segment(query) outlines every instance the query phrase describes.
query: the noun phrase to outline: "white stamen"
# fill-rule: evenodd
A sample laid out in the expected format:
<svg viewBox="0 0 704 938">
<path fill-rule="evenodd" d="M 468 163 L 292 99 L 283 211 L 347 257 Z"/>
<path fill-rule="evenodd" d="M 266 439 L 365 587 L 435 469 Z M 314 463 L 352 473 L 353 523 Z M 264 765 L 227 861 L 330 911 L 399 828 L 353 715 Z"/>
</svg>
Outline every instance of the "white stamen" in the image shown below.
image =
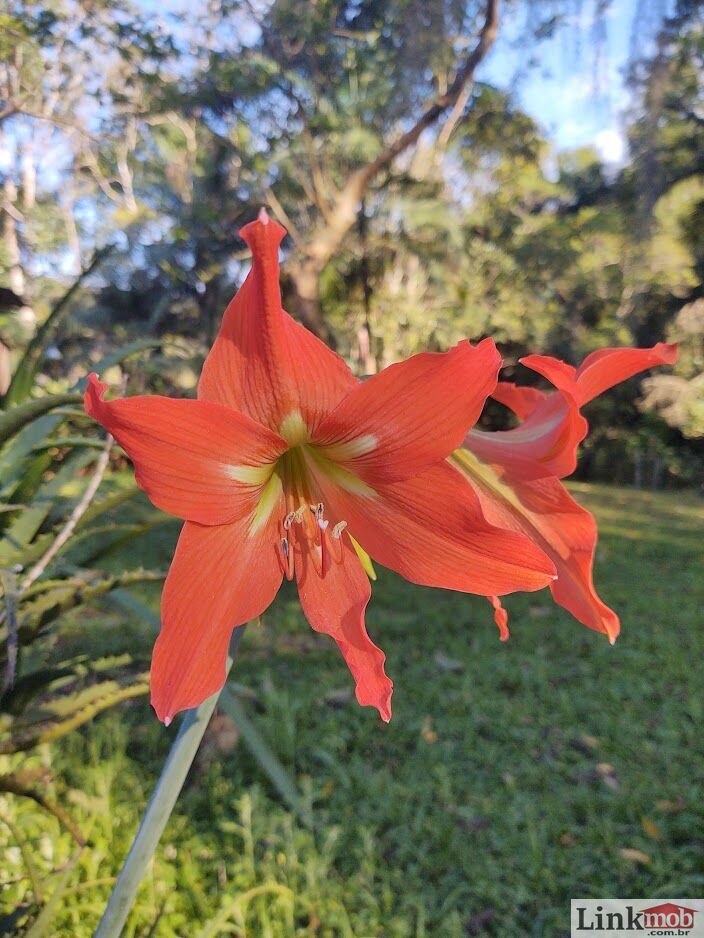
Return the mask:
<svg viewBox="0 0 704 938">
<path fill-rule="evenodd" d="M 261 207 L 258 214 L 258 220 L 261 224 L 266 225 L 269 223 L 270 219 L 267 211 L 265 207 Z"/>
</svg>

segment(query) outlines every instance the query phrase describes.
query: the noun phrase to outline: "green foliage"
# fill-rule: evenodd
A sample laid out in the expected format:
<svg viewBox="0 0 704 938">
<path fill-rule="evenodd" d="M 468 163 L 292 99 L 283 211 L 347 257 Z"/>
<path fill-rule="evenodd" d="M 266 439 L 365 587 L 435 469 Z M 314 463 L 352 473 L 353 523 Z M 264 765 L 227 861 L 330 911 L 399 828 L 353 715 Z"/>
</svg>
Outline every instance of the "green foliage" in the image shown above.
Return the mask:
<svg viewBox="0 0 704 938">
<path fill-rule="evenodd" d="M 71 392 L 62 394 L 37 398 L 8 408 L 0 412 L 0 446 L 5 443 L 15 434 L 44 414 L 56 408 L 72 403 L 76 403 L 82 400 L 80 395 Z"/>
<path fill-rule="evenodd" d="M 37 374 L 49 347 L 63 319 L 71 307 L 71 300 L 80 288 L 82 282 L 111 252 L 113 248 L 104 248 L 96 252 L 85 269 L 53 306 L 42 325 L 29 343 L 14 371 L 11 382 L 2 402 L 5 409 L 18 405 L 29 396 L 34 385 Z M 4 441 L 0 426 L 0 443 Z"/>
<path fill-rule="evenodd" d="M 260 628 L 247 629 L 233 678 L 246 688 L 247 711 L 267 737 L 280 763 L 295 777 L 315 821 L 312 831 L 299 822 L 222 715 L 217 718 L 166 832 L 125 932 L 127 938 L 209 934 L 298 935 L 462 938 L 476 929 L 488 936 L 560 934 L 569 928 L 569 899 L 577 894 L 665 895 L 675 882 L 695 896 L 704 884 L 697 840 L 704 819 L 695 766 L 704 758 L 701 733 L 702 579 L 698 576 L 704 511 L 699 498 L 576 485 L 574 495 L 596 512 L 602 534 L 596 574 L 601 593 L 623 616 L 623 634 L 615 646 L 579 625 L 541 593 L 508 598 L 512 639 L 500 645 L 485 601 L 412 586 L 382 572 L 369 611 L 369 631 L 382 642 L 396 686 L 394 719 L 388 727 L 354 701 L 349 676 L 332 642 L 309 631 L 293 593 L 283 594 Z M 81 851 L 50 918 L 51 938 L 86 938 L 93 932 L 171 739 L 140 698 L 121 714 L 111 713 L 25 759 L 27 769 L 44 763 L 63 783 L 48 790 L 62 801 L 91 845 Z M 74 837 L 31 800 L 0 796 L 0 816 L 11 822 L 14 833 L 0 821 L 4 905 L 30 921 L 55 890 L 59 874 L 78 854 Z M 2 771 L 15 771 L 18 757 L 3 757 Z M 152 631 L 134 641 L 148 647 Z"/>
<path fill-rule="evenodd" d="M 659 411 L 669 426 L 678 428 L 686 437 L 704 441 L 704 299 L 700 299 L 681 308 L 668 330 L 668 340 L 679 342 L 680 356 L 673 373 L 668 375 L 655 375 L 644 382 L 645 395 L 642 404 L 643 409 Z"/>
<path fill-rule="evenodd" d="M 134 483 L 118 476 L 110 477 L 108 497 L 94 498 L 108 461 L 110 444 L 97 444 L 83 411 L 66 406 L 80 402 L 82 396 L 70 390 L 42 397 L 35 383 L 26 395 L 23 382 L 33 380 L 51 326 L 43 329 L 19 365 L 11 387 L 22 402 L 13 404 L 9 393 L 0 414 L 0 753 L 25 751 L 69 733 L 112 705 L 147 692 L 146 657 L 89 657 L 66 650 L 66 621 L 84 616 L 112 592 L 163 579 L 163 574 L 123 565 L 119 572 L 109 572 L 102 566 L 116 544 L 163 523 L 163 516 L 140 507 L 130 508 L 137 491 Z M 33 799 L 71 829 L 71 820 L 47 794 L 46 780 L 30 785 L 23 770 L 4 775 L 0 789 Z"/>
</svg>

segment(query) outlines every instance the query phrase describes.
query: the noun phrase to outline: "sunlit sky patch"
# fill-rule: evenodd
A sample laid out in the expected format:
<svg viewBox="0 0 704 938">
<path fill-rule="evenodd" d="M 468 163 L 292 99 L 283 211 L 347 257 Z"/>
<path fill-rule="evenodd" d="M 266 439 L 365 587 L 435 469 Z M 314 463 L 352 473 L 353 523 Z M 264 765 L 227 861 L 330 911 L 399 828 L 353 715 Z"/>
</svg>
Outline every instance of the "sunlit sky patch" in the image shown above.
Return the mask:
<svg viewBox="0 0 704 938">
<path fill-rule="evenodd" d="M 617 164 L 623 162 L 627 155 L 624 114 L 631 100 L 625 76 L 631 59 L 648 54 L 664 16 L 671 12 L 671 0 L 613 0 L 599 26 L 594 23 L 595 2 L 584 0 L 574 4 L 575 11 L 569 22 L 550 39 L 529 51 L 520 41 L 527 28 L 523 14 L 506 14 L 496 46 L 478 77 L 504 88 L 512 88 L 522 107 L 537 120 L 546 136 L 561 150 L 593 145 L 606 163 Z M 528 62 L 528 54 L 534 55 L 536 61 Z"/>
</svg>

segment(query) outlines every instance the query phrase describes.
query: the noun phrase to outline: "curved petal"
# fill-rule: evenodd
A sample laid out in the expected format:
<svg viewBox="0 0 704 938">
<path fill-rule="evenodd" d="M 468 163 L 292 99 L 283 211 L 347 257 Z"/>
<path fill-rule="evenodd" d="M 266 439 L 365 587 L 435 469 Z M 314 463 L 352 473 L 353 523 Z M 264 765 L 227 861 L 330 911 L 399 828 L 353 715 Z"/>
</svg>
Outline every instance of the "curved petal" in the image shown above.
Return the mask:
<svg viewBox="0 0 704 938">
<path fill-rule="evenodd" d="M 282 572 L 275 546 L 275 531 L 266 528 L 254 537 L 247 537 L 247 525 L 244 521 L 229 525 L 209 527 L 187 522 L 183 527 L 162 594 L 162 628 L 154 648 L 151 672 L 151 691 L 152 703 L 160 719 L 168 724 L 176 712 L 196 706 L 221 688 L 225 679 L 227 651 L 233 629 L 262 614 L 274 599 L 282 579 Z"/>
<path fill-rule="evenodd" d="M 385 655 L 369 638 L 365 625 L 365 609 L 371 594 L 369 580 L 347 536 L 343 535 L 335 546 L 341 549 L 328 551 L 329 561 L 322 576 L 309 550 L 297 550 L 296 565 L 299 595 L 304 614 L 313 629 L 331 636 L 336 642 L 356 682 L 356 697 L 360 705 L 376 707 L 385 723 L 391 720 L 391 699 L 393 684 L 384 672 Z"/>
<path fill-rule="evenodd" d="M 244 415 L 214 403 L 149 395 L 104 401 L 107 386 L 91 373 L 84 397 L 85 410 L 112 434 L 133 461 L 136 481 L 156 506 L 177 517 L 207 525 L 228 523 L 253 510 L 259 490 L 257 486 L 243 483 L 252 469 L 272 464 L 286 448 L 284 440 Z"/>
<path fill-rule="evenodd" d="M 447 462 L 443 462 L 412 479 L 379 485 L 377 498 L 358 495 L 339 489 L 321 478 L 319 484 L 330 518 L 336 521 L 347 520 L 350 533 L 373 559 L 415 583 L 483 595 L 498 595 L 518 590 L 532 591 L 546 586 L 554 576 L 554 565 L 528 538 L 513 531 L 500 530 L 485 519 L 478 499 L 461 474 Z"/>
<path fill-rule="evenodd" d="M 588 433 L 588 424 L 581 415 L 579 408 L 607 388 L 649 367 L 674 361 L 677 355 L 676 346 L 660 343 L 651 349 L 604 349 L 589 355 L 578 369 L 548 356 L 534 355 L 521 359 L 522 363 L 534 369 L 552 382 L 560 392 L 545 395 L 532 389 L 500 383 L 492 396 L 508 406 L 520 417 L 525 414 L 522 425 L 508 431 L 489 432 L 471 431 L 463 444 L 484 462 L 502 467 L 502 473 L 511 479 L 524 481 L 551 476 L 562 478 L 570 475 L 576 467 L 578 447 Z"/>
<path fill-rule="evenodd" d="M 282 309 L 280 292 L 278 250 L 286 230 L 260 212 L 260 219 L 244 227 L 239 233 L 252 250 L 253 266 L 244 283 L 226 309 L 219 334 L 204 364 L 198 389 L 198 398 L 220 403 L 242 412 L 276 431 L 290 414 L 299 414 L 308 428 L 314 428 L 324 415 L 334 407 L 357 382 L 344 361 L 315 336 L 295 321 Z"/>
<path fill-rule="evenodd" d="M 533 355 L 521 359 L 521 363 L 546 377 L 559 390 L 573 395 L 581 407 L 603 392 L 640 372 L 659 365 L 676 363 L 679 347 L 674 343 L 658 343 L 650 348 L 609 348 L 596 351 L 588 355 L 577 369 L 549 356 Z"/>
<path fill-rule="evenodd" d="M 460 445 L 467 431 L 477 420 L 489 395 L 495 387 L 501 359 L 493 340 L 487 339 L 475 347 L 465 340 L 446 353 L 423 353 L 388 367 L 352 390 L 322 423 L 312 441 L 332 460 L 338 462 L 373 486 L 379 483 L 406 479 L 441 461 Z"/>
<path fill-rule="evenodd" d="M 582 417 L 572 396 L 555 393 L 543 397 L 527 418 L 519 426 L 509 430 L 488 432 L 474 430 L 469 433 L 464 443 L 465 447 L 477 455 L 483 462 L 501 467 L 504 474 L 512 478 L 527 480 L 549 476 L 565 477 L 571 474 L 576 467 L 578 446 L 584 439 L 588 430 L 587 421 Z"/>
<path fill-rule="evenodd" d="M 492 398 L 507 407 L 521 420 L 525 420 L 546 397 L 546 393 L 534 387 L 520 386 L 512 382 L 505 382 L 499 381 L 491 395 Z"/>
<path fill-rule="evenodd" d="M 550 356 L 534 354 L 519 359 L 520 363 L 542 375 L 557 389 L 565 394 L 576 398 L 577 394 L 576 389 L 577 371 L 575 367 L 563 361 Z"/>
<path fill-rule="evenodd" d="M 473 469 L 471 461 L 461 463 L 467 477 L 478 496 L 487 518 L 494 524 L 522 532 L 533 540 L 554 561 L 557 577 L 550 585 L 554 600 L 569 611 L 583 624 L 608 636 L 613 644 L 620 630 L 618 617 L 598 596 L 594 588 L 592 570 L 597 538 L 596 524 L 591 514 L 576 503 L 561 483 L 554 478 L 515 482 L 509 485 L 488 467 L 482 467 L 480 472 Z"/>
</svg>

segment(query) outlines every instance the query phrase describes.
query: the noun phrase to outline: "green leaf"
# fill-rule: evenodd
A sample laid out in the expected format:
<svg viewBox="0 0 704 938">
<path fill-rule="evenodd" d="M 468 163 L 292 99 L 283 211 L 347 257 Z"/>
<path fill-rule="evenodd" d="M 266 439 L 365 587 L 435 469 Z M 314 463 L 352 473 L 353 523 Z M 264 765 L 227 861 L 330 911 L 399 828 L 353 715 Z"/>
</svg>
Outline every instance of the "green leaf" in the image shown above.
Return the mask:
<svg viewBox="0 0 704 938">
<path fill-rule="evenodd" d="M 122 588 L 118 588 L 110 593 L 106 598 L 112 605 L 117 607 L 131 615 L 149 624 L 153 629 L 156 634 L 159 631 L 161 623 L 159 615 L 156 613 L 130 591 Z"/>
<path fill-rule="evenodd" d="M 102 712 L 126 700 L 145 695 L 149 692 L 149 675 L 147 671 L 135 673 L 121 673 L 111 679 L 95 680 L 96 674 L 90 669 L 87 673 L 76 673 L 72 683 L 65 677 L 58 682 L 59 686 L 49 685 L 46 696 L 16 718 L 5 718 L 4 725 L 0 725 L 0 753 L 6 754 L 26 751 L 40 744 L 53 741 L 81 726 Z"/>
<path fill-rule="evenodd" d="M 42 475 L 50 460 L 45 452 L 32 455 L 36 444 L 47 437 L 61 422 L 63 418 L 54 413 L 39 418 L 24 427 L 2 450 L 0 456 L 0 500 L 7 500 L 21 482 L 23 490 L 33 492 L 39 484 Z M 29 457 L 33 457 L 29 463 Z"/>
<path fill-rule="evenodd" d="M 83 529 L 72 537 L 62 549 L 61 553 L 65 563 L 71 566 L 89 566 L 101 560 L 108 552 L 122 544 L 129 542 L 137 537 L 163 525 L 171 525 L 174 520 L 170 517 L 154 513 L 152 521 L 120 524 L 111 523 Z"/>
<path fill-rule="evenodd" d="M 79 471 L 95 458 L 92 452 L 81 451 L 69 454 L 51 480 L 42 485 L 37 495 L 26 509 L 19 511 L 6 528 L 0 543 L 0 566 L 10 567 L 18 564 L 24 568 L 29 561 L 24 553 L 44 523 L 53 514 L 53 521 L 58 522 L 70 511 L 84 484 L 83 480 L 77 479 Z"/>
<path fill-rule="evenodd" d="M 60 616 L 72 609 L 96 600 L 115 589 L 145 582 L 161 582 L 166 575 L 159 571 L 136 570 L 93 581 L 66 581 L 66 585 L 39 593 L 37 597 L 21 603 L 18 616 L 19 645 L 27 645 L 33 641 L 37 633 L 43 630 Z M 4 623 L 0 625 L 0 661 L 3 658 L 7 627 Z"/>
<path fill-rule="evenodd" d="M 80 402 L 83 398 L 75 392 L 67 392 L 62 394 L 52 395 L 27 401 L 0 412 L 0 445 L 4 444 L 11 437 L 37 418 L 57 407 L 72 403 Z"/>
<path fill-rule="evenodd" d="M 131 480 L 129 484 L 108 495 L 100 501 L 94 501 L 80 519 L 76 529 L 84 528 L 89 524 L 96 520 L 105 514 L 122 505 L 127 501 L 132 499 L 139 495 L 141 491 L 137 485 Z"/>
<path fill-rule="evenodd" d="M 56 886 L 54 891 L 30 929 L 25 934 L 25 938 L 42 938 L 46 935 L 51 935 L 52 921 L 60 902 L 68 888 L 73 871 L 80 857 L 82 851 L 81 847 L 66 866 L 56 877 Z"/>
<path fill-rule="evenodd" d="M 104 371 L 122 362 L 133 355 L 145 350 L 162 347 L 168 344 L 177 344 L 175 343 L 169 343 L 163 339 L 151 338 L 147 339 L 137 340 L 121 348 L 116 349 L 101 359 L 94 365 L 91 366 L 91 371 L 99 375 Z M 77 384 L 77 387 L 84 389 L 86 384 L 86 379 L 82 377 Z"/>
<path fill-rule="evenodd" d="M 303 822 L 309 825 L 311 821 L 310 813 L 303 801 L 294 781 L 248 716 L 236 696 L 226 683 L 217 704 L 236 724 L 244 741 L 260 766 L 284 800 Z"/>
<path fill-rule="evenodd" d="M 16 368 L 2 406 L 18 405 L 30 395 L 36 374 L 48 347 L 52 341 L 61 322 L 70 308 L 70 301 L 84 280 L 102 261 L 113 250 L 113 246 L 108 246 L 100 250 L 96 251 L 88 265 L 78 276 L 69 288 L 55 304 L 49 315 L 29 344 Z"/>
<path fill-rule="evenodd" d="M 84 447 L 89 448 L 101 449 L 106 445 L 104 441 L 98 438 L 93 438 L 78 436 L 71 436 L 67 437 L 59 437 L 55 439 L 46 439 L 37 444 L 33 447 L 33 451 L 38 452 L 52 448 L 63 448 L 67 447 L 80 448 Z"/>
</svg>

